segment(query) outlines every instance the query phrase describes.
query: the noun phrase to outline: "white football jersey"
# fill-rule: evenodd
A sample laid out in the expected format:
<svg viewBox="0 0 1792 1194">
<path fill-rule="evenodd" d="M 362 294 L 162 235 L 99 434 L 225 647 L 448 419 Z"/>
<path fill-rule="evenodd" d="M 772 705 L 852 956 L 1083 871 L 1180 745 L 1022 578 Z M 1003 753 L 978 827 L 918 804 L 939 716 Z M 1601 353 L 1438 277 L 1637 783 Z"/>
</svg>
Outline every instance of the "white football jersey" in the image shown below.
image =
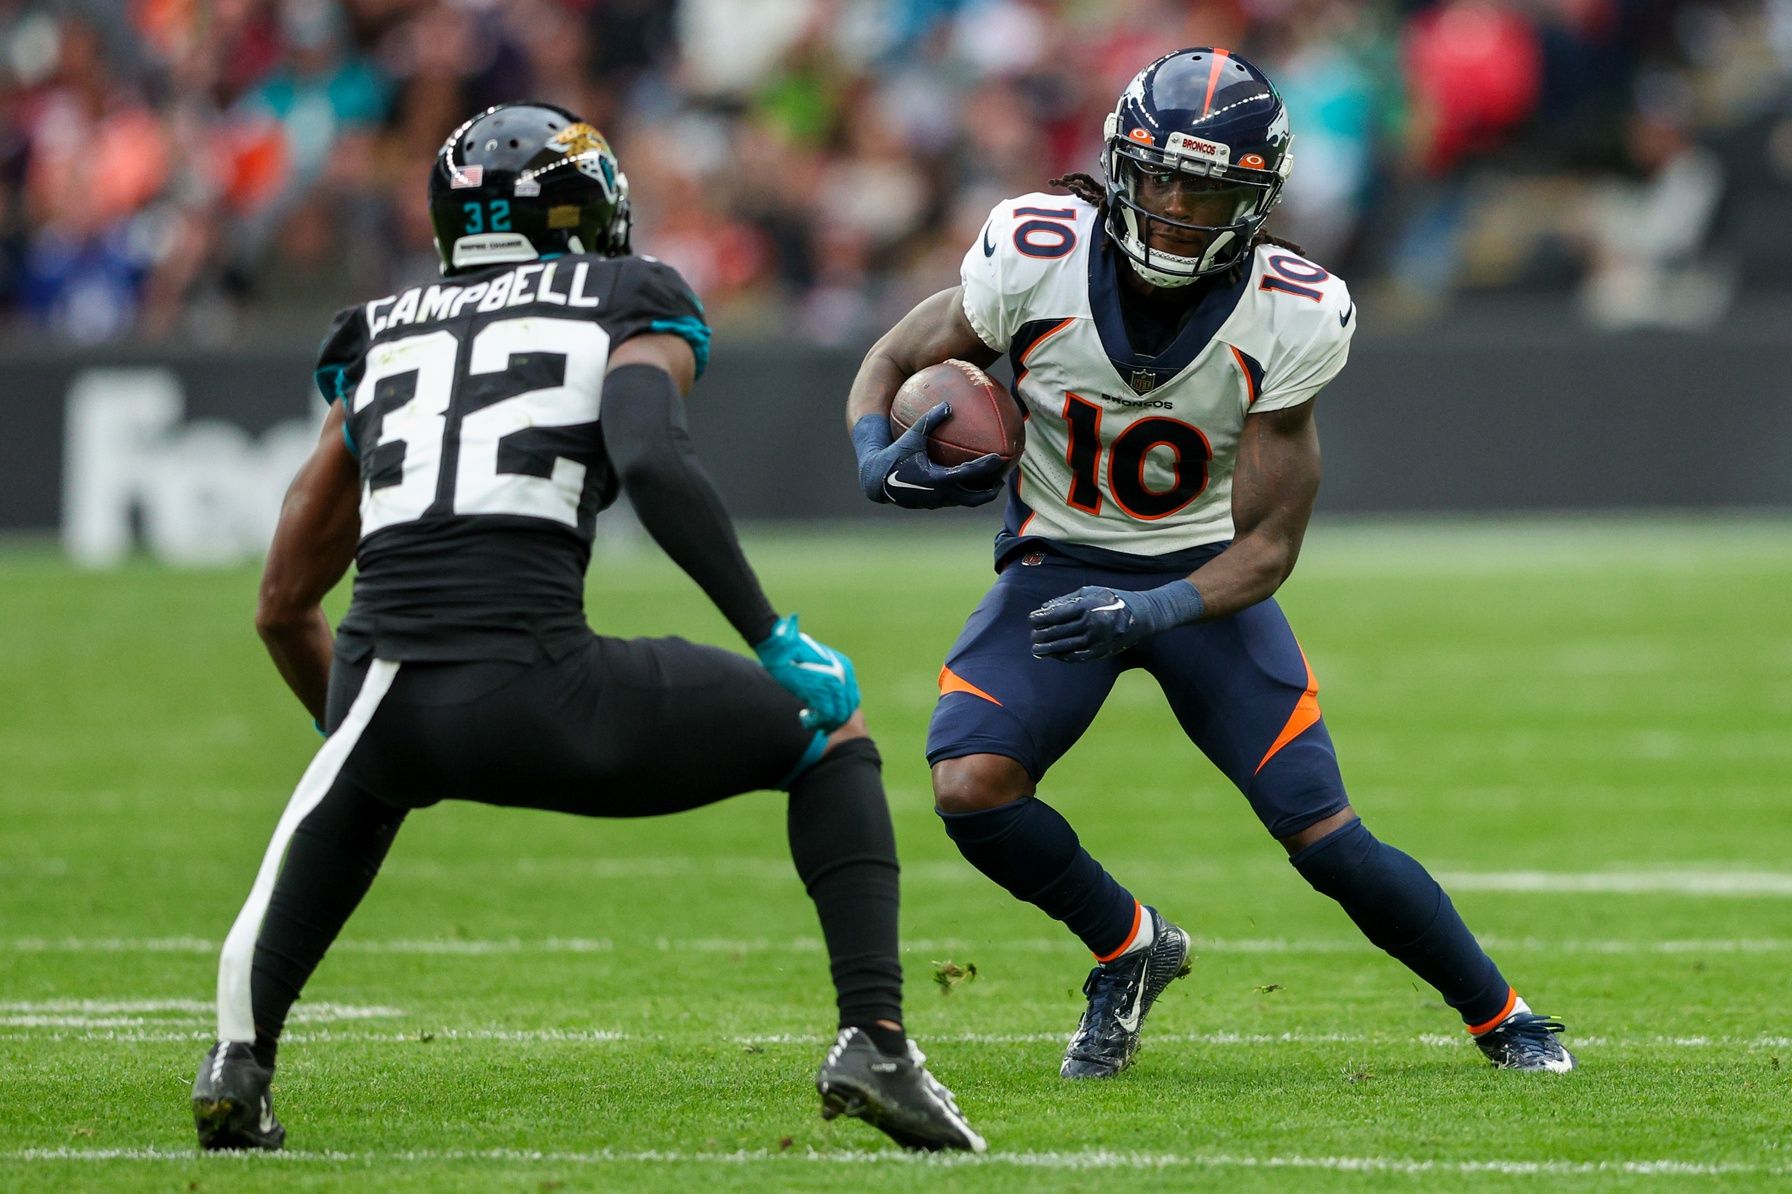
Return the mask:
<svg viewBox="0 0 1792 1194">
<path fill-rule="evenodd" d="M 1117 270 L 1127 268 L 1088 203 L 1073 197 L 1036 192 L 999 204 L 961 266 L 965 312 L 974 331 L 993 349 L 1009 354 L 1027 422 L 1022 463 L 1012 478 L 1003 545 L 1027 537 L 1138 556 L 1163 556 L 1232 538 L 1231 489 L 1238 444 L 1247 414 L 1290 407 L 1309 400 L 1343 368 L 1356 324 L 1354 305 L 1342 280 L 1288 249 L 1260 245 L 1241 280 L 1213 283 L 1167 347 L 1153 358 L 1133 351 L 1119 307 Z"/>
</svg>

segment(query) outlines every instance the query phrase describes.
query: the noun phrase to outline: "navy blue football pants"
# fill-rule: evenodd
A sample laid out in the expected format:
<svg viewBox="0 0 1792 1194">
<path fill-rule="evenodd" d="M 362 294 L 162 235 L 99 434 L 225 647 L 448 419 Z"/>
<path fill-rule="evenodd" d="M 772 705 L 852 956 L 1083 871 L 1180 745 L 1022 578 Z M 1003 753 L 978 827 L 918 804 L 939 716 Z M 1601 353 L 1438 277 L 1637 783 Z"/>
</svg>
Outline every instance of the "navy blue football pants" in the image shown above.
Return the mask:
<svg viewBox="0 0 1792 1194">
<path fill-rule="evenodd" d="M 1227 618 L 1173 628 L 1112 659 L 1075 663 L 1034 658 L 1027 614 L 1048 600 L 1090 584 L 1128 590 L 1151 588 L 1186 576 L 1186 569 L 1156 573 L 1093 567 L 1050 552 L 1023 552 L 1012 559 L 969 619 L 947 658 L 927 741 L 928 762 L 985 753 L 1015 758 L 1036 782 L 1084 733 L 1122 672 L 1141 667 L 1160 684 L 1174 714 L 1193 743 L 1242 791 L 1271 836 L 1286 837 L 1341 810 L 1347 802 L 1332 741 L 1317 708 L 1316 682 L 1278 604 L 1269 599 Z"/>
</svg>

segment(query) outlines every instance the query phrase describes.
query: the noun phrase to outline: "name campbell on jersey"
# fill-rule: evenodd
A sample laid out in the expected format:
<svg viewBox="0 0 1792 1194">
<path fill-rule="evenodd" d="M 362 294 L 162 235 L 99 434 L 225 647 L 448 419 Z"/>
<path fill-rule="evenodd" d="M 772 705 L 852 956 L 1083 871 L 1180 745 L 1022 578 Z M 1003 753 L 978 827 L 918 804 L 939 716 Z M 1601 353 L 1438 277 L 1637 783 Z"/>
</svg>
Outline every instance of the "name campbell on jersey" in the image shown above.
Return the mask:
<svg viewBox="0 0 1792 1194">
<path fill-rule="evenodd" d="M 1260 244 L 1237 279 L 1222 278 L 1209 285 L 1169 344 L 1154 357 L 1133 350 L 1119 304 L 1122 262 L 1099 222 L 1097 207 L 1072 196 L 1034 192 L 999 204 L 961 264 L 965 315 L 981 340 L 1009 356 L 1028 427 L 1024 454 L 1013 478 L 999 555 L 1032 538 L 1099 552 L 1159 558 L 1233 538 L 1231 490 L 1238 443 L 1247 414 L 1291 407 L 1309 400 L 1344 367 L 1357 321 L 1345 282 L 1288 249 Z"/>
</svg>

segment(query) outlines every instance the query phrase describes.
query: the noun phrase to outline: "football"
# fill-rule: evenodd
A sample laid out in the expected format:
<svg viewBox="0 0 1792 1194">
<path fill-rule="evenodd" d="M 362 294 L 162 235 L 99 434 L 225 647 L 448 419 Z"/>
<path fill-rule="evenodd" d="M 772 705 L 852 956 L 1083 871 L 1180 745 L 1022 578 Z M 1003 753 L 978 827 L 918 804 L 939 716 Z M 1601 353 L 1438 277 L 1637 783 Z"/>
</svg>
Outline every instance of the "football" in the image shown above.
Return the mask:
<svg viewBox="0 0 1792 1194">
<path fill-rule="evenodd" d="M 992 453 L 1001 457 L 1006 467 L 1018 460 L 1025 442 L 1022 415 L 1015 400 L 981 368 L 954 358 L 912 374 L 896 394 L 890 412 L 892 434 L 899 435 L 941 401 L 950 403 L 951 415 L 934 429 L 928 439 L 928 456 L 939 464 L 959 465 Z"/>
</svg>

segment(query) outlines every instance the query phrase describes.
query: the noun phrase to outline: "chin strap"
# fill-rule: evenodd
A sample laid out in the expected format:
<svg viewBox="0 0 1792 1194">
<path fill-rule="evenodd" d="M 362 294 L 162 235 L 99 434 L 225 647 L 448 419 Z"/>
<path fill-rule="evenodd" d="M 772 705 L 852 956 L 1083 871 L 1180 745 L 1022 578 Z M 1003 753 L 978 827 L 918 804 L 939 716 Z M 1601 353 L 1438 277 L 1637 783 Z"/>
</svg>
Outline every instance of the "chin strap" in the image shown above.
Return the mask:
<svg viewBox="0 0 1792 1194">
<path fill-rule="evenodd" d="M 1215 252 L 1227 248 L 1235 234 L 1229 232 L 1224 234 L 1228 238 L 1208 247 L 1199 258 L 1184 257 L 1159 250 L 1149 251 L 1134 225 L 1137 217 L 1117 204 L 1109 218 L 1109 231 L 1135 271 L 1144 281 L 1161 288 L 1181 288 L 1224 273 L 1238 265 L 1247 253 L 1242 253 L 1223 267 L 1200 268 Z M 1153 258 L 1164 259 L 1188 267 L 1189 273 L 1173 273 L 1156 269 L 1146 263 Z"/>
</svg>

